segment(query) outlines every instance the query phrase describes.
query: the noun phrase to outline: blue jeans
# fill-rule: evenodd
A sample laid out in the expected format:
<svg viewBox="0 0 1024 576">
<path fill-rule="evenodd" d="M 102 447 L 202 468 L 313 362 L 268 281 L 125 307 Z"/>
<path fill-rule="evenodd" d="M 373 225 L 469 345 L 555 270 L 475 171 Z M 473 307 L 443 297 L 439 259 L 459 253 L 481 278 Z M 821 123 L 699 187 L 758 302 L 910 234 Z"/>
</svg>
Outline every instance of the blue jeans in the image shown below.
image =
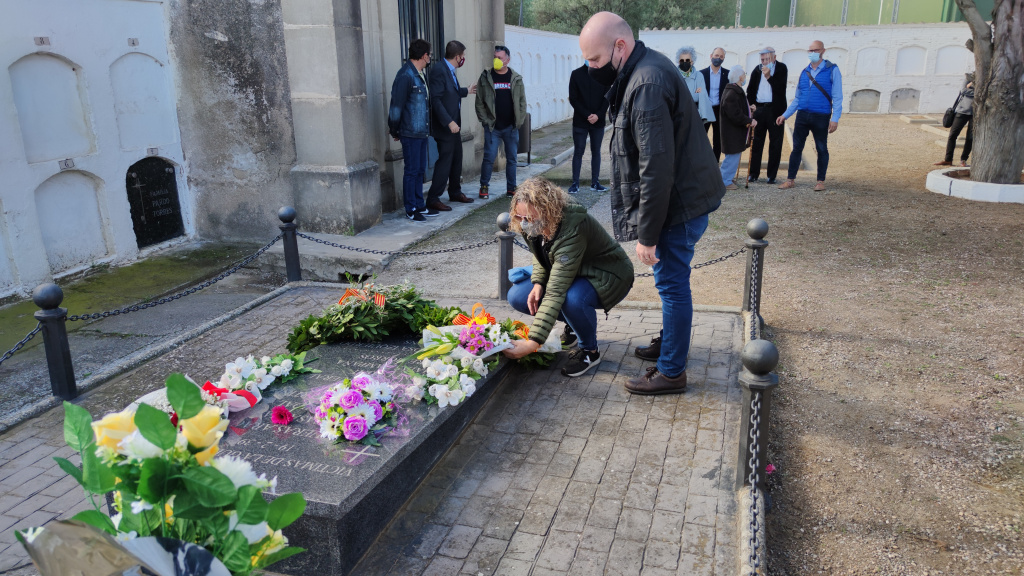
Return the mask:
<svg viewBox="0 0 1024 576">
<path fill-rule="evenodd" d="M 410 138 L 402 136 L 401 141 L 404 163 L 403 186 L 404 206 L 407 213 L 412 213 L 416 211 L 425 209 L 425 203 L 423 195 L 423 182 L 427 159 L 428 138 Z"/>
<path fill-rule="evenodd" d="M 817 156 L 817 181 L 825 181 L 829 157 L 827 146 L 828 128 L 831 115 L 823 113 L 815 113 L 799 110 L 797 114 L 793 134 L 793 148 L 789 162 L 788 179 L 795 179 L 800 164 L 804 146 L 809 132 L 813 135 Z"/>
<path fill-rule="evenodd" d="M 578 276 L 569 287 L 565 300 L 559 313 L 558 319 L 568 324 L 578 336 L 579 347 L 588 350 L 597 350 L 597 322 L 596 309 L 601 306 L 600 300 L 594 288 L 588 280 Z M 529 314 L 527 299 L 533 289 L 534 285 L 529 278 L 512 285 L 507 295 L 507 301 L 516 310 L 523 313 Z"/>
<path fill-rule="evenodd" d="M 586 147 L 588 136 L 590 140 L 591 156 L 591 183 L 594 187 L 599 183 L 601 156 L 601 144 L 603 139 L 604 125 L 591 125 L 585 128 L 573 126 L 572 131 L 574 146 L 574 152 L 572 162 L 572 183 L 578 187 L 579 183 L 583 157 Z"/>
<path fill-rule="evenodd" d="M 690 264 L 694 255 L 695 246 L 708 226 L 708 215 L 703 215 L 681 224 L 663 229 L 659 238 L 655 255 L 659 260 L 653 267 L 655 285 L 661 298 L 663 311 L 661 351 L 657 364 L 658 371 L 668 377 L 675 378 L 685 371 L 690 343 L 693 311 L 690 283 Z"/>
<path fill-rule="evenodd" d="M 507 191 L 513 190 L 516 186 L 516 175 L 519 134 L 518 130 L 514 125 L 501 130 L 492 130 L 485 127 L 485 137 L 484 156 L 481 171 L 480 186 L 489 185 L 498 148 L 500 142 L 504 142 L 504 147 L 506 159 L 506 169 Z"/>
<path fill-rule="evenodd" d="M 732 184 L 736 175 L 739 165 L 741 159 L 742 153 L 736 153 L 734 154 L 726 154 L 723 159 L 720 170 L 723 182 L 726 186 Z"/>
</svg>

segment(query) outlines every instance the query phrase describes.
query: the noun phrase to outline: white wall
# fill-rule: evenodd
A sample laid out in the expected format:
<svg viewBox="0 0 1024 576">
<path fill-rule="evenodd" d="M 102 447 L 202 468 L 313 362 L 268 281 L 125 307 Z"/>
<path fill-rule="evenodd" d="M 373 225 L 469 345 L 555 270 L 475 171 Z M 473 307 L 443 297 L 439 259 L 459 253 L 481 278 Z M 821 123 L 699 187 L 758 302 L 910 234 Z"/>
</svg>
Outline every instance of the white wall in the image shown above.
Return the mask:
<svg viewBox="0 0 1024 576">
<path fill-rule="evenodd" d="M 548 32 L 513 26 L 505 26 L 505 45 L 512 51 L 510 67 L 523 76 L 529 112 L 532 117 L 532 128 L 536 129 L 572 117 L 572 109 L 568 101 L 568 84 L 571 71 L 584 63 L 579 49 L 578 36 Z"/>
<path fill-rule="evenodd" d="M 780 60 L 788 65 L 790 89 L 787 95 L 792 100 L 799 71 L 808 65 L 806 50 L 812 40 L 821 40 L 826 46 L 825 57 L 839 65 L 843 77 L 844 113 L 850 110 L 850 99 L 858 90 L 874 90 L 880 93 L 879 113 L 889 113 L 893 91 L 910 88 L 919 91 L 918 113 L 939 113 L 952 104 L 963 83 L 963 74 L 974 69 L 973 56 L 963 45 L 971 35 L 966 23 L 866 26 L 835 26 L 686 30 L 643 30 L 639 37 L 650 47 L 674 58 L 677 49 L 684 44 L 693 45 L 698 53 L 698 68 L 710 65 L 708 54 L 717 46 L 723 46 L 727 53 L 724 68 L 740 63 L 749 72 L 759 61 L 758 51 L 765 46 L 773 46 Z"/>
<path fill-rule="evenodd" d="M 0 117 L 0 296 L 25 291 L 58 275 L 101 262 L 129 260 L 139 255 L 125 186 L 127 168 L 147 155 L 149 148 L 174 165 L 186 233 L 193 232 L 191 201 L 186 186 L 176 108 L 175 88 L 167 46 L 166 5 L 163 1 L 53 0 L 0 0 Z M 73 160 L 74 169 L 61 168 L 60 161 Z"/>
</svg>

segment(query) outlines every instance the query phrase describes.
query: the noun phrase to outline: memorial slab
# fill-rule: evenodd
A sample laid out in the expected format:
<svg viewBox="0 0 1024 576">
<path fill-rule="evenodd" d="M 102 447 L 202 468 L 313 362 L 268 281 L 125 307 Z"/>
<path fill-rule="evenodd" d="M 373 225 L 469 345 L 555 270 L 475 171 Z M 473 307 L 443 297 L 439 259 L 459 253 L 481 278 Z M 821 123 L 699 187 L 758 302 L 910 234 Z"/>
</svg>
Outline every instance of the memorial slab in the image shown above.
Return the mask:
<svg viewBox="0 0 1024 576">
<path fill-rule="evenodd" d="M 274 384 L 264 392 L 264 400 L 251 409 L 231 414 L 230 433 L 222 439 L 220 455 L 240 457 L 251 463 L 256 473 L 278 478 L 277 493 L 302 491 L 308 503 L 304 516 L 284 531 L 292 544 L 308 550 L 274 567 L 275 572 L 290 574 L 321 574 L 335 576 L 348 574 L 413 491 L 469 423 L 512 365 L 502 358 L 498 367 L 478 383 L 477 392 L 458 406 L 442 408 L 408 400 L 399 402 L 399 427 L 381 436 L 377 447 L 321 438 L 319 427 L 303 398 L 318 387 L 331 385 L 362 371 L 372 373 L 387 361 L 403 359 L 419 349 L 414 338 L 405 338 L 373 343 L 346 343 L 320 346 L 306 355 L 319 360 L 309 365 L 322 373 L 304 375 L 286 384 Z M 295 418 L 287 427 L 271 423 L 271 409 L 277 406 L 287 406 Z"/>
</svg>

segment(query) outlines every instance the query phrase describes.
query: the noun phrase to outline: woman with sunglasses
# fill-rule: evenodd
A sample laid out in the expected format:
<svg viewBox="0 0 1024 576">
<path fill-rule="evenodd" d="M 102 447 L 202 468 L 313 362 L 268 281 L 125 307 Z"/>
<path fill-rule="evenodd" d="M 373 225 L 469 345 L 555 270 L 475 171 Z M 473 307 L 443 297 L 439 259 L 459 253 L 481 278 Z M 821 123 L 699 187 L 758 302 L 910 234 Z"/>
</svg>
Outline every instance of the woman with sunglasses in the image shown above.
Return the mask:
<svg viewBox="0 0 1024 576">
<path fill-rule="evenodd" d="M 633 265 L 623 249 L 585 208 L 571 200 L 567 193 L 546 179 L 534 177 L 519 185 L 511 202 L 511 229 L 523 235 L 533 255 L 532 277 L 513 284 L 507 295 L 508 303 L 518 311 L 534 316 L 528 339 L 514 341 L 514 348 L 503 353 L 510 358 L 519 358 L 536 351 L 546 340 L 557 319 L 568 324 L 562 341 L 567 344 L 578 342 L 569 355 L 569 361 L 562 370 L 563 375 L 571 377 L 580 376 L 597 366 L 600 361 L 597 339 L 596 311 L 599 307 L 607 312 L 628 294 L 634 282 Z"/>
</svg>

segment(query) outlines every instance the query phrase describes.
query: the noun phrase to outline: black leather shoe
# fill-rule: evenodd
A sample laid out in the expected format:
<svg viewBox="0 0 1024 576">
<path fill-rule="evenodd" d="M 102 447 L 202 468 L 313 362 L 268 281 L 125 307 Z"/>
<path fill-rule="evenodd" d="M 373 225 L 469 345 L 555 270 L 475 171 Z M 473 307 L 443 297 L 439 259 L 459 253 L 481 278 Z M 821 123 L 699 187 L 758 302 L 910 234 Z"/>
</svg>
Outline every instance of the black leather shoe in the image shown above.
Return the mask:
<svg viewBox="0 0 1024 576">
<path fill-rule="evenodd" d="M 776 179 L 774 178 L 770 178 L 766 181 L 768 185 L 772 185 L 776 184 Z"/>
<path fill-rule="evenodd" d="M 748 175 L 747 181 L 751 183 L 755 183 L 759 181 L 759 177 L 749 177 Z"/>
<path fill-rule="evenodd" d="M 639 358 L 646 361 L 656 361 L 659 359 L 661 346 L 661 336 L 653 337 L 649 346 L 637 346 L 634 350 L 634 355 Z"/>
<path fill-rule="evenodd" d="M 435 210 L 440 211 L 450 211 L 453 209 L 451 207 L 443 203 L 438 199 L 432 199 L 426 201 L 426 208 Z"/>
<path fill-rule="evenodd" d="M 450 198 L 448 199 L 453 202 L 470 203 L 474 202 L 474 199 L 467 197 L 464 193 L 460 193 L 453 196 L 449 194 Z"/>
</svg>

